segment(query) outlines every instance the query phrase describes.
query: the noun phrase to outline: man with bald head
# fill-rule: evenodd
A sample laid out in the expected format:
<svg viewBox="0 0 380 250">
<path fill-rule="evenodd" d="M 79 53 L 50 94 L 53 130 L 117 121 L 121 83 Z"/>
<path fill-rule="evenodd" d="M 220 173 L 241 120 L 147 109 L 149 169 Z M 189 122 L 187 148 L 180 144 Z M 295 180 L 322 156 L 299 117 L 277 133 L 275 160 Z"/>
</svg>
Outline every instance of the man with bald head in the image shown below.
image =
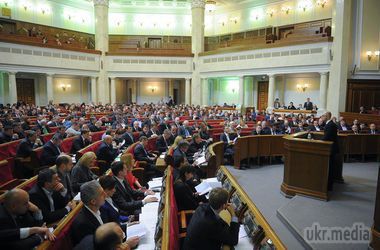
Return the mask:
<svg viewBox="0 0 380 250">
<path fill-rule="evenodd" d="M 96 153 L 97 159 L 106 162 L 105 166 L 107 166 L 107 168 L 101 169 L 102 174 L 103 173 L 108 169 L 111 164 L 115 159 L 119 153 L 119 151 L 118 149 L 114 149 L 112 143 L 113 139 L 112 136 L 108 135 L 106 135 L 103 140 Z"/>
<path fill-rule="evenodd" d="M 327 112 L 323 115 L 324 121 L 325 119 L 324 135 L 322 140 L 329 141 L 333 142 L 331 149 L 329 164 L 328 188 L 329 191 L 332 191 L 334 178 L 337 179 L 341 178 L 339 169 L 338 168 L 336 159 L 338 152 L 339 154 L 338 139 L 338 126 L 332 120 L 332 116 L 331 112 Z"/>
<path fill-rule="evenodd" d="M 54 240 L 55 237 L 43 223 L 41 210 L 39 208 L 29 201 L 29 196 L 27 192 L 21 189 L 14 189 L 9 191 L 5 194 L 4 201 L 0 206 L 0 249 L 30 249 L 36 247 L 44 240 L 45 236 L 50 240 Z"/>
<path fill-rule="evenodd" d="M 102 225 L 98 227 L 94 235 L 87 235 L 73 250 L 80 250 L 85 249 L 89 250 L 96 249 L 134 249 L 139 242 L 139 237 L 135 236 L 128 239 L 126 242 L 122 243 L 125 236 L 123 231 L 119 225 L 115 222 L 111 222 Z"/>
</svg>

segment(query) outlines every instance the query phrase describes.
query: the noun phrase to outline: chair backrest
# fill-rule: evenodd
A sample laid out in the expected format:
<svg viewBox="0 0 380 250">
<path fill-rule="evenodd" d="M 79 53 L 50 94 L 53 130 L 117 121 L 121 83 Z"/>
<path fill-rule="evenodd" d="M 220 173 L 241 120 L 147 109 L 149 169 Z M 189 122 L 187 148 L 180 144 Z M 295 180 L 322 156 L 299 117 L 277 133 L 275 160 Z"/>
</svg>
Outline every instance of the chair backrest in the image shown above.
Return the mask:
<svg viewBox="0 0 380 250">
<path fill-rule="evenodd" d="M 0 161 L 0 185 L 2 185 L 13 179 L 12 168 L 10 162 L 7 160 L 4 160 Z"/>
<path fill-rule="evenodd" d="M 82 149 L 77 152 L 76 157 L 76 161 L 78 161 L 83 155 L 84 154 L 87 152 L 92 152 L 96 153 L 97 150 L 102 142 L 103 141 L 97 141 L 93 143 Z"/>
<path fill-rule="evenodd" d="M 101 140 L 102 135 L 105 133 L 105 129 L 104 131 L 92 132 L 91 133 L 92 140 L 93 142 Z"/>
<path fill-rule="evenodd" d="M 158 137 L 150 137 L 148 140 L 147 150 L 148 152 L 153 151 L 157 151 L 156 142 Z"/>
<path fill-rule="evenodd" d="M 41 136 L 43 140 L 45 144 L 46 143 L 50 140 L 51 140 L 51 139 L 55 133 L 50 133 L 42 135 Z"/>
<path fill-rule="evenodd" d="M 63 140 L 60 146 L 60 147 L 62 151 L 63 152 L 67 154 L 69 154 L 71 152 L 71 148 L 73 143 L 73 139 L 74 140 L 79 137 L 77 136 L 72 136 L 74 137 L 70 137 Z"/>
<path fill-rule="evenodd" d="M 5 143 L 0 144 L 0 160 L 4 160 L 10 157 L 14 157 L 16 154 L 18 146 L 21 140 L 15 140 L 17 141 L 13 141 Z"/>
</svg>

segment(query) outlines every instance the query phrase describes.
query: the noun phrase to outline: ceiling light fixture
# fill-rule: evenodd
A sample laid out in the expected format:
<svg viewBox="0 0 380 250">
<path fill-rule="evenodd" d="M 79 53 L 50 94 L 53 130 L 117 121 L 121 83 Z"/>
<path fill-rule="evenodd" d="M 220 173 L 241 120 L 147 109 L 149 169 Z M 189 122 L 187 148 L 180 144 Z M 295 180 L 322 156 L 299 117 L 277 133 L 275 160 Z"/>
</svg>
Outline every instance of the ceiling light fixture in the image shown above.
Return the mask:
<svg viewBox="0 0 380 250">
<path fill-rule="evenodd" d="M 206 10 L 210 13 L 215 11 L 216 9 L 216 2 L 211 0 L 207 0 L 205 4 L 205 6 Z"/>
</svg>

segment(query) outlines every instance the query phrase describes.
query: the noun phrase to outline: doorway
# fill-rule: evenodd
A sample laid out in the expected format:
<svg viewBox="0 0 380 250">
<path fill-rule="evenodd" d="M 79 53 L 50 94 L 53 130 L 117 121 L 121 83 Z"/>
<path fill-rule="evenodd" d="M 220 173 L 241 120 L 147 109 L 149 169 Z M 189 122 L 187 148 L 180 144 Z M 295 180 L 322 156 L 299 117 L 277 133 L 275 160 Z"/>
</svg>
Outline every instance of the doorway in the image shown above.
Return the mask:
<svg viewBox="0 0 380 250">
<path fill-rule="evenodd" d="M 18 78 L 16 79 L 17 93 L 17 100 L 20 101 L 21 101 L 27 104 L 35 104 L 35 92 L 34 79 L 30 79 Z"/>
<path fill-rule="evenodd" d="M 268 104 L 268 92 L 269 82 L 267 81 L 259 81 L 258 84 L 258 96 L 257 101 L 258 99 L 258 106 L 257 104 L 258 110 L 259 111 L 264 110 L 267 108 Z"/>
</svg>

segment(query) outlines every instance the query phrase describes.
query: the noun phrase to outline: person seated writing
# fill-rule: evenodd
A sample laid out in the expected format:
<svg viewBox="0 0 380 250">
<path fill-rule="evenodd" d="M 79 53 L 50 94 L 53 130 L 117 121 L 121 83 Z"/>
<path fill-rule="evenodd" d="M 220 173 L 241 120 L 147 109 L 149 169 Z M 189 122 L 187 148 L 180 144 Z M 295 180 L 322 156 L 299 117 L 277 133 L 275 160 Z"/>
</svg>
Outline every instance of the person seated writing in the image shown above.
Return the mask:
<svg viewBox="0 0 380 250">
<path fill-rule="evenodd" d="M 193 215 L 188 226 L 183 250 L 220 250 L 223 244 L 228 245 L 237 245 L 239 237 L 239 224 L 233 207 L 228 202 L 228 192 L 222 188 L 215 188 L 210 191 L 208 204 L 200 204 Z M 226 208 L 232 217 L 230 225 L 229 225 L 220 217 L 219 213 Z"/>
</svg>

